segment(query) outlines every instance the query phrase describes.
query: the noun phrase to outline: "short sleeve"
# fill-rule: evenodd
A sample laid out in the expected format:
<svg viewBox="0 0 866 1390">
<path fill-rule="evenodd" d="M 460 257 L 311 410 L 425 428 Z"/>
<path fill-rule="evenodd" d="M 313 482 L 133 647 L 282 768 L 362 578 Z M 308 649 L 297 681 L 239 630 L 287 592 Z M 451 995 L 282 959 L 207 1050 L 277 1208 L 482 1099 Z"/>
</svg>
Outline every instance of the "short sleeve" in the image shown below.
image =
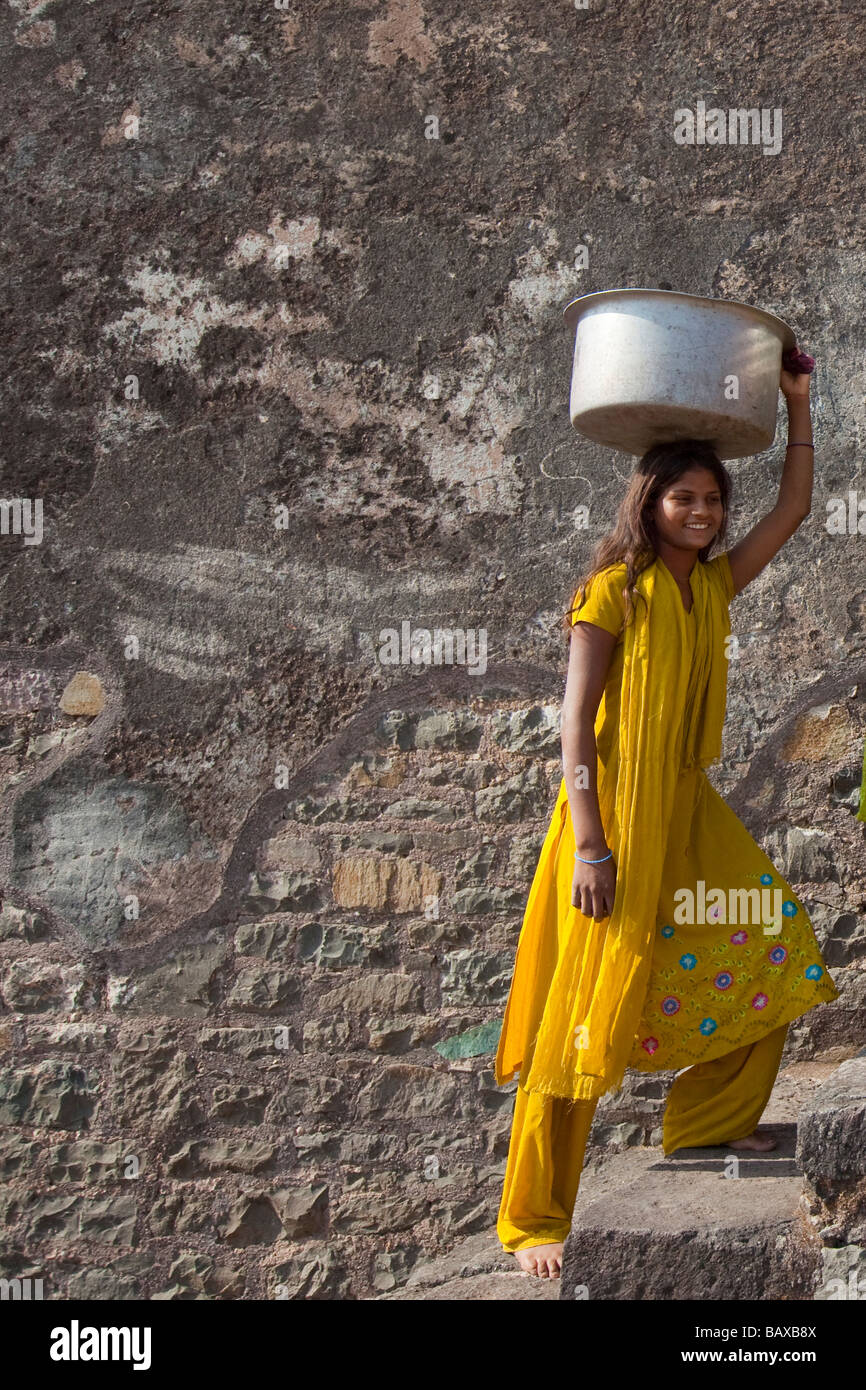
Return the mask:
<svg viewBox="0 0 866 1390">
<path fill-rule="evenodd" d="M 587 586 L 584 601 L 572 616 L 572 625 L 582 621 L 598 626 L 615 636 L 619 635 L 625 620 L 624 600 L 622 593 L 626 577 L 626 570 L 624 564 L 609 568 L 594 576 Z M 574 596 L 575 603 L 578 596 L 577 590 Z"/>
<path fill-rule="evenodd" d="M 734 597 L 734 586 L 731 568 L 727 552 L 722 552 L 707 563 L 705 567 L 708 571 L 714 572 L 722 586 L 726 601 L 729 605 Z"/>
</svg>

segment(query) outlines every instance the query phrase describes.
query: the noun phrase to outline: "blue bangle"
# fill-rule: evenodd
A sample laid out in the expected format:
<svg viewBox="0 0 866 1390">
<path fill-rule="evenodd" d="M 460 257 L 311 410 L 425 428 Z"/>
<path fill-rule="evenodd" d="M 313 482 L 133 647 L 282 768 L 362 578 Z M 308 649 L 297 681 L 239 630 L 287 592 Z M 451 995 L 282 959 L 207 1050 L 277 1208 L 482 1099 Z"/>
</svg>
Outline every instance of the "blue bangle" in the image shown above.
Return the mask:
<svg viewBox="0 0 866 1390">
<path fill-rule="evenodd" d="M 594 864 L 604 862 L 613 857 L 611 851 L 605 856 L 599 859 L 584 859 L 575 852 L 574 858 L 581 862 L 589 864 Z"/>
</svg>

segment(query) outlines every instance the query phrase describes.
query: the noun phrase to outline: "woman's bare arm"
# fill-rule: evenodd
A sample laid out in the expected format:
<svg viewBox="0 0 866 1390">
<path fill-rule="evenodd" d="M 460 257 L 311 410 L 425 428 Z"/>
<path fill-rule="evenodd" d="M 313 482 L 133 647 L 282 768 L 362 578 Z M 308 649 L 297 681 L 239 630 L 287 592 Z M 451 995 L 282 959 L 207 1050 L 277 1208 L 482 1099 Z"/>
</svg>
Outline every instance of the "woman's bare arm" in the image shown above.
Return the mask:
<svg viewBox="0 0 866 1390">
<path fill-rule="evenodd" d="M 781 371 L 781 388 L 786 399 L 788 412 L 788 439 L 794 446 L 787 449 L 776 505 L 728 553 L 735 595 L 756 577 L 799 527 L 811 509 L 814 455 L 811 448 L 801 446 L 812 444 L 812 428 L 809 395 L 810 376 L 806 374 L 796 375 Z"/>
<path fill-rule="evenodd" d="M 597 780 L 597 748 L 594 725 L 617 637 L 602 628 L 585 622 L 577 622 L 571 632 L 568 672 L 561 716 L 562 762 L 577 854 L 589 859 L 603 858 L 608 852 L 599 806 Z M 597 865 L 582 864 L 575 859 L 572 904 L 587 915 L 600 920 L 612 911 L 615 886 L 615 867 L 612 859 Z"/>
</svg>

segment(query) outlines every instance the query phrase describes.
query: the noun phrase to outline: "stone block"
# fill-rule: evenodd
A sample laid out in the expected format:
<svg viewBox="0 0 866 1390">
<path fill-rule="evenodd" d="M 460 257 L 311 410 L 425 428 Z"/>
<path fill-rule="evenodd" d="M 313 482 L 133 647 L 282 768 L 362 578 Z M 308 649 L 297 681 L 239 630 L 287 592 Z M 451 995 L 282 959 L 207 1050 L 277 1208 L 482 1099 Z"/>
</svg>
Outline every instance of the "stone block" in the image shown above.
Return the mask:
<svg viewBox="0 0 866 1390">
<path fill-rule="evenodd" d="M 470 1098 L 465 1084 L 452 1074 L 407 1064 L 393 1064 L 382 1068 L 357 1094 L 357 1114 L 362 1119 L 380 1116 L 410 1120 L 447 1115 L 468 1117 L 471 1109 Z"/>
<path fill-rule="evenodd" d="M 526 754 L 544 754 L 551 756 L 560 752 L 561 746 L 560 721 L 560 707 L 556 705 L 544 705 L 511 712 L 499 712 L 491 717 L 490 726 L 493 739 L 498 745 L 511 752 Z"/>
<path fill-rule="evenodd" d="M 96 1140 L 79 1140 L 57 1145 L 49 1150 L 46 1160 L 46 1176 L 51 1183 L 73 1182 L 98 1183 L 121 1180 L 123 1176 L 123 1158 L 130 1145 L 116 1141 L 107 1143 Z"/>
<path fill-rule="evenodd" d="M 414 975 L 369 971 L 354 980 L 344 982 L 323 994 L 318 1001 L 318 1009 L 323 1015 L 346 1016 L 363 1016 L 373 1010 L 385 1015 L 420 1011 L 423 997 L 422 982 Z"/>
<path fill-rule="evenodd" d="M 514 966 L 513 951 L 495 953 L 474 949 L 464 949 L 445 953 L 441 988 L 443 1003 L 449 1006 L 498 1004 L 504 1002 L 507 997 Z"/>
<path fill-rule="evenodd" d="M 101 712 L 105 704 L 105 696 L 100 678 L 96 674 L 80 671 L 75 673 L 64 689 L 60 699 L 60 708 L 66 714 L 74 716 L 85 716 L 94 717 Z"/>
<path fill-rule="evenodd" d="M 810 1182 L 820 1190 L 828 1184 L 835 1185 L 854 1182 L 866 1176 L 866 1057 L 857 1056 L 841 1064 L 836 1072 L 815 1093 L 799 1117 L 797 1147 L 797 1161 Z"/>
<path fill-rule="evenodd" d="M 271 1013 L 287 1011 L 300 997 L 300 983 L 290 971 L 272 967 L 249 967 L 239 972 L 226 1001 L 228 1007 L 256 1012 Z"/>
<path fill-rule="evenodd" d="M 708 1150 L 702 1163 L 697 1150 L 688 1151 L 690 1161 L 660 1158 L 656 1152 L 636 1150 L 619 1155 L 612 1162 L 644 1165 L 639 1175 L 619 1186 L 611 1175 L 609 1192 L 577 1205 L 573 1225 L 565 1245 L 561 1285 L 561 1300 L 589 1298 L 590 1303 L 627 1300 L 688 1301 L 768 1300 L 809 1296 L 795 1279 L 795 1215 L 803 1181 L 775 1159 L 778 1176 L 751 1176 L 743 1160 L 740 1178 L 724 1177 L 724 1152 Z"/>
<path fill-rule="evenodd" d="M 311 1242 L 300 1254 L 280 1261 L 268 1272 L 269 1296 L 278 1299 L 310 1301 L 339 1299 L 347 1296 L 350 1286 L 347 1272 L 341 1263 L 335 1250 L 323 1242 Z"/>
<path fill-rule="evenodd" d="M 550 801 L 550 794 L 547 781 L 537 765 L 533 764 L 524 771 L 491 786 L 480 790 L 475 795 L 475 814 L 477 819 L 503 823 L 511 823 L 540 815 Z"/>
<path fill-rule="evenodd" d="M 260 1172 L 269 1166 L 276 1153 L 274 1145 L 266 1141 L 234 1137 L 188 1141 L 166 1159 L 166 1173 L 173 1178 L 189 1178 L 227 1171 L 248 1174 Z"/>
<path fill-rule="evenodd" d="M 234 1082 L 223 1082 L 214 1085 L 210 1115 L 236 1125 L 257 1125 L 261 1123 L 269 1094 L 262 1088 Z"/>
<path fill-rule="evenodd" d="M 9 940 L 33 941 L 46 939 L 49 934 L 48 925 L 43 914 L 24 908 L 19 908 L 8 902 L 4 902 L 0 911 L 0 941 Z"/>
<path fill-rule="evenodd" d="M 12 1012 L 29 1013 L 92 1007 L 95 1002 L 93 988 L 84 965 L 64 967 L 54 962 L 32 957 L 26 957 L 12 961 L 3 972 L 0 987 L 7 1006 Z"/>
<path fill-rule="evenodd" d="M 180 1018 L 198 1018 L 206 1015 L 212 1006 L 211 991 L 212 981 L 227 959 L 227 951 L 224 942 L 215 941 L 194 944 L 173 950 L 169 959 L 126 980 L 115 996 L 117 1010 L 122 1011 Z"/>
<path fill-rule="evenodd" d="M 245 909 L 263 914 L 274 912 L 299 912 L 316 906 L 321 900 L 322 889 L 317 879 L 309 874 L 284 870 L 257 869 L 249 877 L 241 902 Z"/>
<path fill-rule="evenodd" d="M 293 1189 L 282 1189 L 272 1192 L 261 1191 L 244 1194 L 235 1200 L 221 1229 L 222 1237 L 230 1244 L 241 1247 L 263 1244 L 272 1244 L 284 1237 L 296 1240 L 321 1233 L 327 1220 L 328 1188 L 325 1184 L 310 1183 Z"/>
<path fill-rule="evenodd" d="M 286 1029 L 282 1024 L 269 1028 L 243 1028 L 239 1027 L 205 1028 L 200 1035 L 200 1043 L 204 1051 L 219 1053 L 245 1060 L 266 1059 L 282 1062 L 290 1049 L 284 1045 Z"/>
<path fill-rule="evenodd" d="M 10 1071 L 0 1075 L 0 1125 L 25 1125 L 55 1129 L 76 1130 L 88 1128 L 97 1103 L 95 1081 L 89 1073 L 68 1063 L 48 1060 L 25 1069 Z"/>
</svg>

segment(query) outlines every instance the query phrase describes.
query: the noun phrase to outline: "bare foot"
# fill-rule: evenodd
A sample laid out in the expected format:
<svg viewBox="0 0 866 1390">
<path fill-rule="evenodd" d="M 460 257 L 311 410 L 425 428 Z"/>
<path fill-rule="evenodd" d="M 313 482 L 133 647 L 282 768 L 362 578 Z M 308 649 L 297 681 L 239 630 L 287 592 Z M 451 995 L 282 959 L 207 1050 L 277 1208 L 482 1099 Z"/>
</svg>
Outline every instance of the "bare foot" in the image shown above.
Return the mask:
<svg viewBox="0 0 866 1390">
<path fill-rule="evenodd" d="M 735 1150 L 739 1149 L 764 1152 L 774 1149 L 777 1145 L 777 1141 L 772 1135 L 756 1130 L 751 1134 L 736 1140 L 727 1142 L 724 1147 Z"/>
<path fill-rule="evenodd" d="M 526 1248 L 515 1252 L 515 1257 L 521 1268 L 526 1272 L 541 1278 L 551 1278 L 556 1279 L 561 1277 L 561 1264 L 563 1248 L 563 1243 L 551 1243 Z"/>
</svg>

